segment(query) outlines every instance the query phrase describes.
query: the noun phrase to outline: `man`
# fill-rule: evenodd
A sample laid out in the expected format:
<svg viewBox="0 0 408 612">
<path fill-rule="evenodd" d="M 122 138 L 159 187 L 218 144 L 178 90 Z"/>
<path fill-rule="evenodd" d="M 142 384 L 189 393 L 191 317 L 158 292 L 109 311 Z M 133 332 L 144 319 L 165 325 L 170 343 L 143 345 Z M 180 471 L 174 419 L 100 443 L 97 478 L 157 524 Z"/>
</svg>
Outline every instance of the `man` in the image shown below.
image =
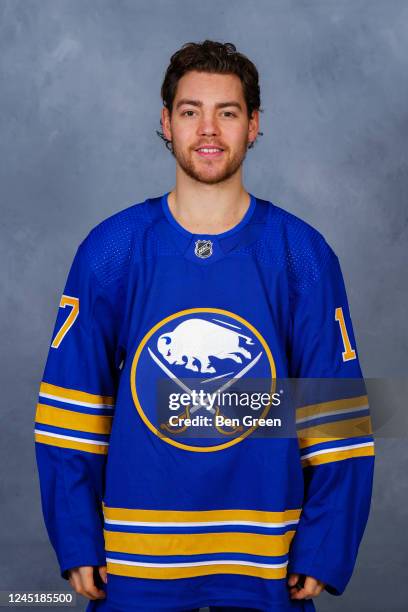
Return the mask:
<svg viewBox="0 0 408 612">
<path fill-rule="evenodd" d="M 280 207 L 246 192 L 242 182 L 242 162 L 258 136 L 260 103 L 257 68 L 232 45 L 206 41 L 200 44 L 188 43 L 172 56 L 163 84 L 162 137 L 176 159 L 176 185 L 170 192 L 130 207 L 105 220 L 90 232 L 78 249 L 63 294 L 41 386 L 36 418 L 36 448 L 45 521 L 63 575 L 77 592 L 90 598 L 87 610 L 194 610 L 208 605 L 213 610 L 315 610 L 312 598 L 325 589 L 336 596 L 343 592 L 351 576 L 369 512 L 374 456 L 368 409 L 342 275 L 336 255 L 318 231 Z M 255 382 L 271 392 L 267 404 L 232 409 L 222 403 L 221 395 L 243 381 L 249 386 Z M 286 388 L 275 381 L 289 379 L 353 380 L 357 384 L 338 390 L 322 383 L 306 389 L 300 400 L 295 387 L 291 402 L 286 400 Z M 286 418 L 286 429 L 280 434 L 272 431 L 283 419 L 268 419 L 271 415 Z M 290 406 L 296 406 L 295 436 L 290 434 Z"/>
</svg>

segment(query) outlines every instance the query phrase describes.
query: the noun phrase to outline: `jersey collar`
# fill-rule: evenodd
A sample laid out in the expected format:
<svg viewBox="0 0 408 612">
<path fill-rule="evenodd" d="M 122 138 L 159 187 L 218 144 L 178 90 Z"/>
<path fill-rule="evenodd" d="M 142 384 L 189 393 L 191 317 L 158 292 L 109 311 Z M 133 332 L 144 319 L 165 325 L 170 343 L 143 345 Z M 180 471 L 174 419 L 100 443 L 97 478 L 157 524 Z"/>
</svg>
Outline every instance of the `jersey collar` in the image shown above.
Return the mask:
<svg viewBox="0 0 408 612">
<path fill-rule="evenodd" d="M 178 223 L 171 212 L 168 203 L 169 191 L 156 199 L 156 213 L 160 219 L 156 228 L 163 238 L 167 238 L 183 256 L 198 265 L 209 265 L 219 260 L 235 248 L 243 247 L 256 240 L 264 222 L 265 210 L 255 196 L 250 193 L 250 203 L 246 212 L 240 221 L 234 227 L 219 234 L 197 234 L 190 232 Z"/>
</svg>

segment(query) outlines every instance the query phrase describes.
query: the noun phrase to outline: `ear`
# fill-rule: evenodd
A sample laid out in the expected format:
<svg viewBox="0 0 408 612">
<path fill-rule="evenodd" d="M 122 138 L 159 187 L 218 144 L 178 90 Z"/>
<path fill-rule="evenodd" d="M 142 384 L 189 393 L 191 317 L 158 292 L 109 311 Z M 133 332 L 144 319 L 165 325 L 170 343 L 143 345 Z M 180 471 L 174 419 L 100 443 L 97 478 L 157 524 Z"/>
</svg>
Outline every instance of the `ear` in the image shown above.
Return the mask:
<svg viewBox="0 0 408 612">
<path fill-rule="evenodd" d="M 171 125 L 170 114 L 168 108 L 163 106 L 162 110 L 161 111 L 161 118 L 162 130 L 164 135 L 166 139 L 170 141 L 172 140 Z"/>
<path fill-rule="evenodd" d="M 258 134 L 259 130 L 259 111 L 255 109 L 252 113 L 250 120 L 249 118 L 248 135 L 248 142 L 251 143 L 255 140 Z"/>
</svg>

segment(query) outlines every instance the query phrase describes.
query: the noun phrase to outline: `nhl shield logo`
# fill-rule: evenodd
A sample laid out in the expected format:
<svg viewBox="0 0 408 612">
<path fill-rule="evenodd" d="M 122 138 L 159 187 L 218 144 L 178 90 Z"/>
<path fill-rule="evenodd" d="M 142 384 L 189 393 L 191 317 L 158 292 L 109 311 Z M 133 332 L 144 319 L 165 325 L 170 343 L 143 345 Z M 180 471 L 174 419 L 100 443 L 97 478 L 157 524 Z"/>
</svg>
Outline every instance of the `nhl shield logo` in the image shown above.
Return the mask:
<svg viewBox="0 0 408 612">
<path fill-rule="evenodd" d="M 213 251 L 212 248 L 212 244 L 213 244 L 211 240 L 197 240 L 195 243 L 195 255 L 196 255 L 201 258 L 207 258 L 212 255 Z"/>
</svg>

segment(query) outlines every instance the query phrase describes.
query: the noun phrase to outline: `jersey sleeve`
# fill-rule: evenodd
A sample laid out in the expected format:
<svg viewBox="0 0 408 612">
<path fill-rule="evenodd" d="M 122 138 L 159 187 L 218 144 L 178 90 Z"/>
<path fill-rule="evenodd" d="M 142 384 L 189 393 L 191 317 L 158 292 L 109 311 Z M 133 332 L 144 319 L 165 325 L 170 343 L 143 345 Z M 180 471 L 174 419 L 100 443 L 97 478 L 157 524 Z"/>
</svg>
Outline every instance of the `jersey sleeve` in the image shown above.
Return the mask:
<svg viewBox="0 0 408 612">
<path fill-rule="evenodd" d="M 85 240 L 80 246 L 72 264 L 61 300 L 40 388 L 35 417 L 35 447 L 41 494 L 42 510 L 47 531 L 58 560 L 62 577 L 68 579 L 68 569 L 84 565 L 102 565 L 106 563 L 104 548 L 102 509 L 105 467 L 114 412 L 115 394 L 118 373 L 117 328 L 115 311 L 108 296 L 104 294 L 92 269 Z"/>
<path fill-rule="evenodd" d="M 292 325 L 291 376 L 297 379 L 299 391 L 297 396 L 296 423 L 300 455 L 304 477 L 304 503 L 298 527 L 291 546 L 288 571 L 314 577 L 324 582 L 326 590 L 334 595 L 341 595 L 352 575 L 359 547 L 368 518 L 371 498 L 374 463 L 374 446 L 367 393 L 359 362 L 343 278 L 337 256 L 331 250 L 322 274 L 308 292 L 297 296 L 293 308 Z"/>
</svg>

